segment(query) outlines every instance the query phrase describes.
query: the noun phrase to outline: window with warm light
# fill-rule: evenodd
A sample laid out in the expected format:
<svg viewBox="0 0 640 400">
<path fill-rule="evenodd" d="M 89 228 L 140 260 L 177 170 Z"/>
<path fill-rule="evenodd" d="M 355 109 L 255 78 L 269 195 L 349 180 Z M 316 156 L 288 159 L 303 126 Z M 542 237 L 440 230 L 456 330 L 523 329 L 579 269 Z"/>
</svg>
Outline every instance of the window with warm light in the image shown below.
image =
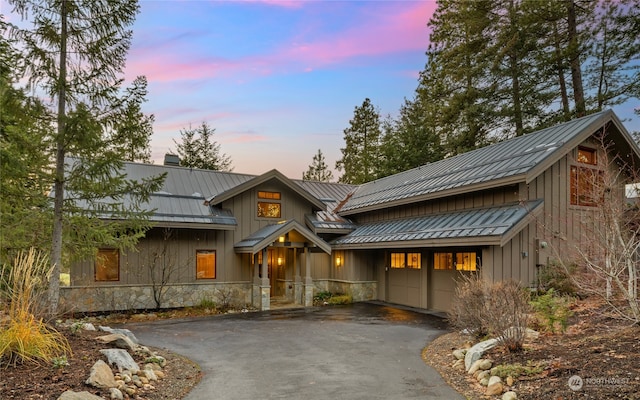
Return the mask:
<svg viewBox="0 0 640 400">
<path fill-rule="evenodd" d="M 434 254 L 434 270 L 453 270 L 453 253 L 448 253 L 438 252 Z"/>
<path fill-rule="evenodd" d="M 280 200 L 281 200 L 281 194 L 278 192 L 259 191 L 258 194 L 258 198 L 261 199 Z"/>
<path fill-rule="evenodd" d="M 119 251 L 116 249 L 99 249 L 96 257 L 95 264 L 95 281 L 119 281 Z"/>
<path fill-rule="evenodd" d="M 403 268 L 416 269 L 421 269 L 421 253 L 391 253 L 390 265 L 392 269 L 393 268 L 401 269 Z"/>
<path fill-rule="evenodd" d="M 196 279 L 216 279 L 216 252 L 208 250 L 198 250 L 196 253 Z"/>
<path fill-rule="evenodd" d="M 456 270 L 461 271 L 476 271 L 477 269 L 476 256 L 476 252 L 465 252 L 461 253 L 456 253 Z"/>
<path fill-rule="evenodd" d="M 281 218 L 281 203 L 258 202 L 257 209 L 257 213 L 258 217 L 271 218 Z"/>
</svg>

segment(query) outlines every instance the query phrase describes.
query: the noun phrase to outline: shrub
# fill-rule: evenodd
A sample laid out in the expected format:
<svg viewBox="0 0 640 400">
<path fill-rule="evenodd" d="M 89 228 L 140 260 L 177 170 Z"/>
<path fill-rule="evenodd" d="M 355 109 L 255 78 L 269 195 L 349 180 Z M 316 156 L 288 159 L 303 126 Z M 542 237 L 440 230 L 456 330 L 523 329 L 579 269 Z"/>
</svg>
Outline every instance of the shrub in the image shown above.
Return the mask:
<svg viewBox="0 0 640 400">
<path fill-rule="evenodd" d="M 342 295 L 338 294 L 332 296 L 328 299 L 328 303 L 331 305 L 341 305 L 350 304 L 354 301 L 352 301 L 352 296 L 348 295 Z"/>
<path fill-rule="evenodd" d="M 448 316 L 450 322 L 455 328 L 467 330 L 479 338 L 489 335 L 492 335 L 500 340 L 501 345 L 510 351 L 517 351 L 521 349 L 525 338 L 529 312 L 529 292 L 514 281 L 503 281 L 492 283 L 483 281 L 477 273 L 469 275 L 462 275 L 462 279 L 457 286 L 451 309 Z"/>
<path fill-rule="evenodd" d="M 560 330 L 563 334 L 566 330 L 568 325 L 568 318 L 573 314 L 569 308 L 570 301 L 568 297 L 564 296 L 558 296 L 552 287 L 546 293 L 536 296 L 531 302 L 532 307 L 536 311 L 538 319 L 541 320 L 546 330 L 552 333 L 556 333 L 556 326 L 559 325 Z"/>
<path fill-rule="evenodd" d="M 564 295 L 575 295 L 577 289 L 571 278 L 570 274 L 574 273 L 576 269 L 575 265 L 564 267 L 555 263 L 549 263 L 551 264 L 541 266 L 538 272 L 538 286 L 539 290 L 546 291 L 552 288 L 556 293 Z"/>
<path fill-rule="evenodd" d="M 32 249 L 26 254 L 21 252 L 16 258 L 14 265 L 10 268 L 3 268 L 0 274 L 0 295 L 9 318 L 0 323 L 0 365 L 14 365 L 24 362 L 52 361 L 55 357 L 59 357 L 72 352 L 65 337 L 54 329 L 48 326 L 41 318 L 37 318 L 36 314 L 41 310 L 41 301 L 46 290 L 46 286 L 52 270 L 46 258 L 38 254 Z"/>
<path fill-rule="evenodd" d="M 521 376 L 532 376 L 537 375 L 543 372 L 546 366 L 542 363 L 533 363 L 529 360 L 526 365 L 518 364 L 520 363 L 510 364 L 504 364 L 496 366 L 492 370 L 492 375 L 498 376 L 503 379 L 505 379 L 509 376 L 515 379 Z"/>
<path fill-rule="evenodd" d="M 485 315 L 488 332 L 493 335 L 499 338 L 501 344 L 510 351 L 517 351 L 521 350 L 524 343 L 529 317 L 530 307 L 529 302 L 530 298 L 528 290 L 521 287 L 520 284 L 512 280 L 496 282 L 488 287 L 488 293 L 489 297 L 485 303 L 486 308 Z"/>
<path fill-rule="evenodd" d="M 485 336 L 489 333 L 485 321 L 485 315 L 486 310 L 485 303 L 487 300 L 486 284 L 477 273 L 473 273 L 469 275 L 462 274 L 455 291 L 455 295 L 453 299 L 451 309 L 448 314 L 448 321 L 455 327 L 459 329 L 465 329 L 477 337 L 481 337 Z"/>
<path fill-rule="evenodd" d="M 70 347 L 65 337 L 60 333 L 46 324 L 40 319 L 36 319 L 32 314 L 25 312 L 15 315 L 0 331 L 0 365 L 10 366 L 25 362 L 33 362 L 37 363 L 41 361 L 50 362 L 55 358 L 63 356 L 71 351 Z"/>
</svg>

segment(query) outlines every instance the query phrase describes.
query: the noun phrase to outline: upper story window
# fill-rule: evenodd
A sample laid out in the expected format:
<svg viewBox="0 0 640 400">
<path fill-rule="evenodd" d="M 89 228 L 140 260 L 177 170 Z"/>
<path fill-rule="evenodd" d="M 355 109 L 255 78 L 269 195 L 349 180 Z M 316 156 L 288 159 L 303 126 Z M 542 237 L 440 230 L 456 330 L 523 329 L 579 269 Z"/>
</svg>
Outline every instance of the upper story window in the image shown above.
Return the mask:
<svg viewBox="0 0 640 400">
<path fill-rule="evenodd" d="M 577 153 L 577 161 L 579 165 L 572 165 L 570 171 L 570 190 L 571 204 L 581 206 L 597 206 L 597 200 L 601 197 L 602 172 L 592 166 L 597 166 L 597 150 L 580 147 Z"/>
<path fill-rule="evenodd" d="M 257 216 L 267 218 L 281 218 L 281 202 L 263 201 L 258 201 L 257 206 Z M 281 192 L 258 191 L 258 199 L 274 200 L 278 201 L 281 200 Z"/>
</svg>

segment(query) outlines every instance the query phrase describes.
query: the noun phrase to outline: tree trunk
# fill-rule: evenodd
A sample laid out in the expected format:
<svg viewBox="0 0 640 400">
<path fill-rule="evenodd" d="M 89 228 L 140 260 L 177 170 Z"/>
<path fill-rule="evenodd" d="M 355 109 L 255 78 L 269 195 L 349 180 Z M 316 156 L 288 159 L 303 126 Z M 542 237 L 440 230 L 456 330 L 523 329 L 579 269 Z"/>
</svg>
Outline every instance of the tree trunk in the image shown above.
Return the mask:
<svg viewBox="0 0 640 400">
<path fill-rule="evenodd" d="M 570 67 L 571 71 L 575 105 L 576 117 L 581 117 L 586 115 L 586 108 L 582 81 L 580 61 L 580 52 L 578 38 L 576 16 L 576 9 L 574 0 L 567 0 L 567 12 L 569 47 Z"/>
<path fill-rule="evenodd" d="M 563 111 L 564 121 L 569 121 L 571 112 L 570 113 L 570 108 L 565 78 L 564 73 L 564 68 L 562 60 L 560 39 L 559 38 L 559 33 L 557 27 L 557 23 L 554 22 L 554 33 L 555 47 L 556 65 L 558 76 L 558 80 L 560 88 L 561 99 Z"/>
<path fill-rule="evenodd" d="M 62 263 L 63 210 L 64 200 L 64 185 L 65 181 L 64 170 L 65 146 L 64 139 L 66 112 L 66 62 L 67 17 L 66 0 L 62 0 L 61 5 L 61 37 L 60 46 L 58 90 L 58 104 L 57 127 L 56 150 L 56 164 L 54 188 L 54 216 L 52 238 L 52 251 L 51 256 L 52 268 L 52 272 L 49 284 L 49 315 L 53 317 L 57 315 L 60 291 L 60 275 Z"/>
</svg>

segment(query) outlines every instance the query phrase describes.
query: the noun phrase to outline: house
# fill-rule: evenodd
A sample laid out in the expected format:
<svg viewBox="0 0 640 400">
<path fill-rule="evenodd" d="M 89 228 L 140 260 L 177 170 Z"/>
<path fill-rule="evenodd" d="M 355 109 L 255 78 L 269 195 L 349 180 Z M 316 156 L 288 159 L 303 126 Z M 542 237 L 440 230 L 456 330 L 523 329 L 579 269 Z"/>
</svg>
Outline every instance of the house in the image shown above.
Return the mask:
<svg viewBox="0 0 640 400">
<path fill-rule="evenodd" d="M 484 280 L 517 279 L 524 285 L 535 285 L 538 267 L 550 261 L 550 243 L 557 249 L 584 240 L 577 221 L 594 209 L 589 194 L 592 188 L 584 176 L 604 168 L 599 135 L 604 132 L 614 145 L 607 151 L 615 152 L 627 165 L 640 166 L 640 150 L 613 111 L 604 111 L 358 186 L 293 180 L 274 170 L 258 176 L 166 166 L 126 163 L 127 176 L 137 179 L 168 172 L 162 192 L 155 193 L 147 206 L 155 211 L 152 220 L 155 224 L 135 252 L 120 253 L 112 249 L 100 249 L 98 257 L 71 267 L 71 286 L 62 289 L 63 305 L 84 311 L 155 308 L 154 296 L 162 296 L 160 307 L 194 306 L 204 299 L 222 299 L 269 310 L 271 298 L 275 296 L 309 307 L 318 290 L 352 294 L 354 301 L 377 300 L 431 310 L 448 311 L 460 274 L 481 270 Z"/>
</svg>

